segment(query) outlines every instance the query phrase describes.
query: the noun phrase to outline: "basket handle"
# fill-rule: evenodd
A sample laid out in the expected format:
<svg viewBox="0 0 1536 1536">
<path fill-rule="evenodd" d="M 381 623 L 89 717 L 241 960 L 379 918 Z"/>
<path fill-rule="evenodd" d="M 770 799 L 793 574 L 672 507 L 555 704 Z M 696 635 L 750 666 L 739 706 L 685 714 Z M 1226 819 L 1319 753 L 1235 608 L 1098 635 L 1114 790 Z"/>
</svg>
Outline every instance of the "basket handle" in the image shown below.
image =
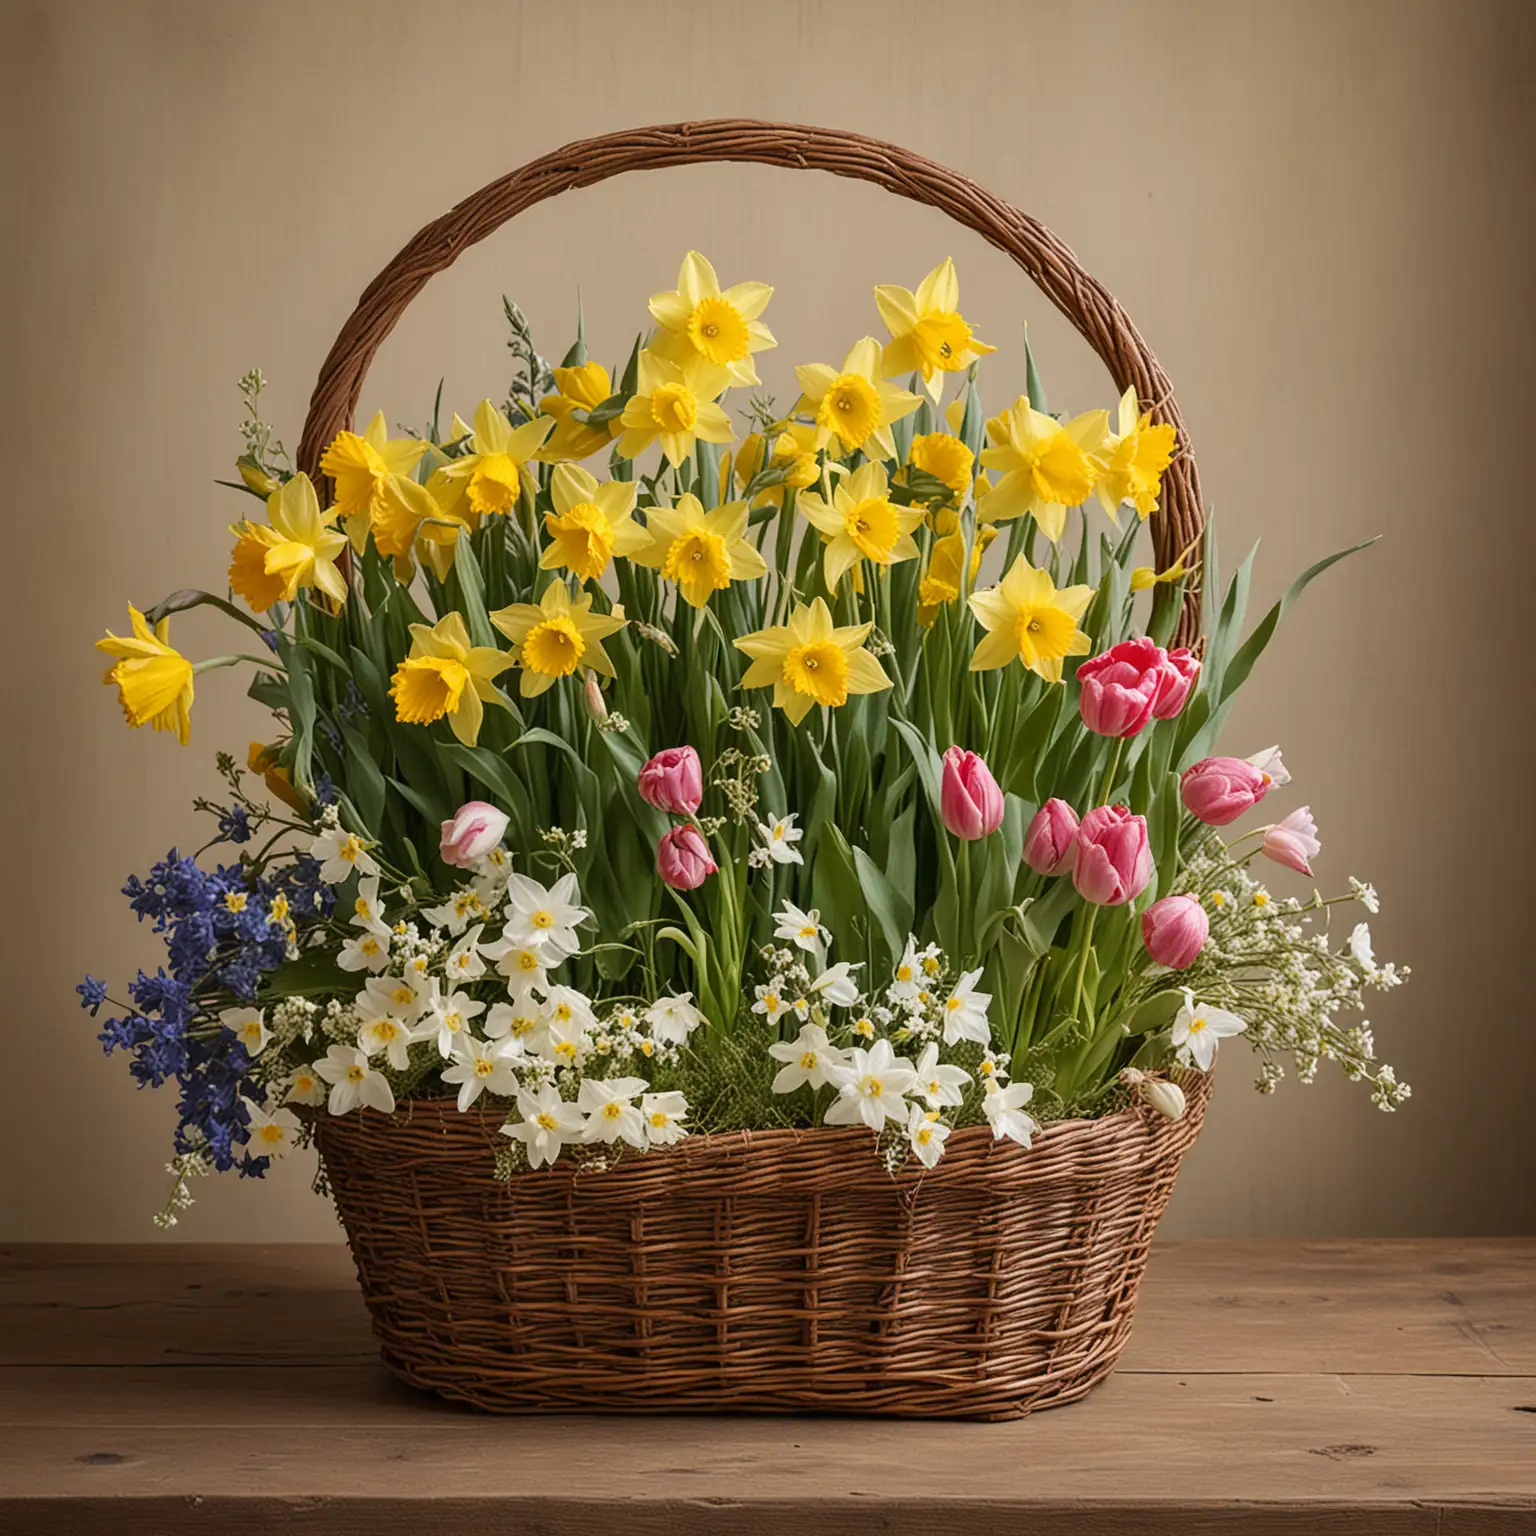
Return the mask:
<svg viewBox="0 0 1536 1536">
<path fill-rule="evenodd" d="M 479 189 L 415 235 L 364 292 L 322 364 L 300 443 L 298 464 L 315 479 L 323 449 L 339 430 L 351 429 L 362 383 L 375 354 L 418 291 L 463 252 L 519 213 L 568 189 L 589 186 L 625 172 L 719 161 L 748 162 L 821 171 L 874 183 L 899 196 L 936 208 L 1010 256 L 1094 348 L 1120 391 L 1132 386 L 1154 419 L 1175 426 L 1181 448 L 1164 476 L 1161 506 L 1152 529 L 1158 567 L 1163 568 L 1201 537 L 1205 521 L 1198 474 L 1169 380 L 1117 300 L 1081 267 L 1071 250 L 1038 222 L 951 169 L 890 143 L 845 131 L 752 120 L 719 119 L 646 127 L 568 144 Z M 1199 577 L 1188 585 L 1177 638 L 1190 644 L 1199 631 Z"/>
</svg>

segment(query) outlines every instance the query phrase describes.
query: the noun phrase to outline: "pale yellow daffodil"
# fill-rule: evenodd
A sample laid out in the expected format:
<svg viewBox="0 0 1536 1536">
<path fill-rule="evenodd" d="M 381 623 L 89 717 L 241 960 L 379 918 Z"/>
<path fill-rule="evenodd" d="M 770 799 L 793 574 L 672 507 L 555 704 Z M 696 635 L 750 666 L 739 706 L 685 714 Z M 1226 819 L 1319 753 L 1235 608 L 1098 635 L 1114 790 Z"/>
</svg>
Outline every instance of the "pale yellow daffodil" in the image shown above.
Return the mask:
<svg viewBox="0 0 1536 1536">
<path fill-rule="evenodd" d="M 541 415 L 553 418 L 556 426 L 534 458 L 544 462 L 581 461 L 601 450 L 623 430 L 618 417 L 596 426 L 575 419 L 575 411 L 590 411 L 613 395 L 610 376 L 606 368 L 594 362 L 555 368 L 552 373 L 559 393 L 542 398 L 539 407 Z"/>
<path fill-rule="evenodd" d="M 889 483 L 884 465 L 869 461 L 834 486 L 830 502 L 811 492 L 802 492 L 796 505 L 826 542 L 824 562 L 825 582 L 831 592 L 846 571 L 866 559 L 884 567 L 918 557 L 919 551 L 911 533 L 925 521 L 922 507 L 901 507 L 889 500 Z"/>
<path fill-rule="evenodd" d="M 385 491 L 392 479 L 408 477 L 430 445 L 424 441 L 410 438 L 389 440 L 385 414 L 379 410 L 360 435 L 347 430 L 339 433 L 322 455 L 319 469 L 334 482 L 336 510 L 355 549 L 362 551 L 373 520 L 382 508 Z"/>
<path fill-rule="evenodd" d="M 696 609 L 704 606 L 714 592 L 727 589 L 732 582 L 756 579 L 766 575 L 767 565 L 762 555 L 746 537 L 750 515 L 745 501 L 728 502 L 706 513 L 696 495 L 684 493 L 672 507 L 656 506 L 645 509 L 648 543 L 629 556 L 637 564 L 659 571 L 664 579 L 675 582 L 685 600 Z"/>
<path fill-rule="evenodd" d="M 900 286 L 880 285 L 874 289 L 877 306 L 893 339 L 882 350 L 881 370 L 885 378 L 919 372 L 931 397 L 937 402 L 943 389 L 943 374 L 965 370 L 981 356 L 997 350 L 973 337 L 970 327 L 959 312 L 958 281 L 952 260 L 947 258 L 923 279 L 916 294 Z"/>
<path fill-rule="evenodd" d="M 514 604 L 490 614 L 491 623 L 513 644 L 513 654 L 520 669 L 520 695 L 527 698 L 542 694 L 559 679 L 586 667 L 607 678 L 616 675 L 601 641 L 622 629 L 626 621 L 621 607 L 608 614 L 592 612 L 592 594 L 583 590 L 573 597 L 563 581 L 554 581 L 545 589 L 538 604 Z"/>
<path fill-rule="evenodd" d="M 119 660 L 104 674 L 103 683 L 118 687 L 120 705 L 130 726 L 137 728 L 149 723 L 155 731 L 173 731 L 182 745 L 188 743 L 190 727 L 189 717 L 194 695 L 194 666 L 169 643 L 169 615 L 151 629 L 143 613 L 129 604 L 132 636 L 120 638 L 110 632 L 95 644 L 97 649 Z"/>
<path fill-rule="evenodd" d="M 229 585 L 257 613 L 265 612 L 277 601 L 292 602 L 300 588 L 316 588 L 338 606 L 347 600 L 347 583 L 334 561 L 347 546 L 347 537 L 335 528 L 335 508 L 322 515 L 313 485 L 306 474 L 298 473 L 268 497 L 268 524 L 240 523 L 230 529 L 238 536 L 228 573 Z"/>
<path fill-rule="evenodd" d="M 824 364 L 799 365 L 795 371 L 803 393 L 798 409 L 814 417 L 817 448 L 827 447 L 835 437 L 839 456 L 861 449 L 871 458 L 893 459 L 897 456 L 890 425 L 919 408 L 922 399 L 877 377 L 881 347 L 873 337 L 864 337 L 849 351 L 839 371 Z"/>
<path fill-rule="evenodd" d="M 629 557 L 649 543 L 649 534 L 632 520 L 637 488 L 632 482 L 612 481 L 600 483 L 590 473 L 572 464 L 561 463 L 553 471 L 550 488 L 555 510 L 545 515 L 544 526 L 552 541 L 540 557 L 541 570 L 567 569 L 581 580 L 599 580 L 615 555 Z"/>
<path fill-rule="evenodd" d="M 1021 396 L 1010 409 L 987 422 L 987 433 L 992 445 L 981 452 L 984 467 L 1004 472 L 979 505 L 987 519 L 1000 523 L 1029 513 L 1052 542 L 1058 540 L 1065 525 L 1067 509 L 1081 504 L 1092 491 L 1100 469 L 1095 456 L 1108 431 L 1108 415 L 1103 409 L 1087 412 L 1063 423 L 1035 409 Z"/>
<path fill-rule="evenodd" d="M 1176 429 L 1170 424 L 1151 425 L 1150 412 L 1140 413 L 1134 387 L 1129 387 L 1119 401 L 1117 431 L 1108 436 L 1097 456 L 1099 474 L 1093 491 L 1109 518 L 1118 524 L 1118 506 L 1130 503 L 1144 522 L 1157 507 L 1163 473 L 1171 463 L 1176 443 Z"/>
<path fill-rule="evenodd" d="M 970 608 L 986 633 L 972 656 L 970 671 L 999 668 L 1017 660 L 1049 682 L 1061 682 L 1065 657 L 1088 654 L 1092 642 L 1077 626 L 1095 591 L 1085 584 L 1057 590 L 1048 572 L 1032 568 L 1021 555 L 997 586 L 970 595 Z"/>
<path fill-rule="evenodd" d="M 728 370 L 699 353 L 680 364 L 651 349 L 644 349 L 638 358 L 637 389 L 619 418 L 624 429 L 617 445 L 620 456 L 632 460 L 658 439 L 667 462 L 676 467 L 693 452 L 697 440 L 722 444 L 734 439 L 728 414 L 716 401 L 732 381 Z"/>
<path fill-rule="evenodd" d="M 933 543 L 926 572 L 919 586 L 917 619 L 921 628 L 931 627 L 940 609 L 960 596 L 965 552 L 965 536 L 954 513 L 950 512 L 935 524 L 940 535 Z M 999 532 L 994 524 L 982 523 L 976 527 L 972 546 L 968 580 L 975 582 L 983 555 Z"/>
<path fill-rule="evenodd" d="M 524 466 L 537 455 L 557 426 L 553 418 L 542 415 L 513 429 L 506 415 L 490 400 L 485 398 L 475 410 L 473 429 L 469 433 L 469 452 L 437 469 L 428 479 L 428 489 L 445 516 L 474 529 L 486 515 L 508 515 L 515 507 L 523 485 Z M 460 437 L 465 424 L 454 417 L 454 437 Z"/>
<path fill-rule="evenodd" d="M 515 662 L 513 656 L 496 648 L 472 646 L 462 616 L 452 611 L 432 626 L 411 624 L 412 647 L 409 656 L 398 665 L 390 685 L 399 721 L 424 725 L 446 716 L 455 737 L 464 745 L 476 744 L 483 717 L 483 703 L 498 700 L 494 679 Z"/>
<path fill-rule="evenodd" d="M 893 686 L 876 658 L 863 648 L 873 624 L 836 627 L 826 603 L 819 596 L 808 605 L 798 604 L 784 626 L 773 626 L 735 640 L 734 645 L 753 660 L 739 683 L 742 688 L 774 687 L 773 702 L 793 724 L 799 724 L 814 706 L 841 707 L 850 696 L 878 692 Z"/>
<path fill-rule="evenodd" d="M 696 355 L 725 368 L 734 384 L 750 386 L 760 385 L 750 354 L 775 347 L 777 341 L 759 319 L 774 291 L 768 284 L 746 280 L 722 291 L 712 264 L 699 253 L 690 251 L 680 267 L 677 290 L 652 295 L 648 309 L 663 330 L 653 347 L 664 356 L 681 365 Z"/>
</svg>

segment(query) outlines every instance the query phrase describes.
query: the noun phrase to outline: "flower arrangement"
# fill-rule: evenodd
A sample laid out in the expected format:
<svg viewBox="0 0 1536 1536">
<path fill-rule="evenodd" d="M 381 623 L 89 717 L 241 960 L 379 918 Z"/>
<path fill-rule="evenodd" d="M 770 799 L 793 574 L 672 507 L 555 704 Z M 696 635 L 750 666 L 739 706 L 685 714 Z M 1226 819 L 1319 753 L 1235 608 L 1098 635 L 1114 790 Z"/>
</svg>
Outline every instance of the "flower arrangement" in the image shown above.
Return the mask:
<svg viewBox="0 0 1536 1536">
<path fill-rule="evenodd" d="M 1181 1071 L 1210 1071 L 1221 1040 L 1242 1033 L 1262 1058 L 1260 1089 L 1332 1059 L 1391 1110 L 1409 1094 L 1348 1014 L 1408 973 L 1376 960 L 1364 922 L 1340 941 L 1328 927 L 1334 904 L 1377 905 L 1368 884 L 1334 897 L 1273 898 L 1254 873 L 1259 859 L 1308 875 L 1320 843 L 1306 807 L 1234 836 L 1223 831 L 1291 782 L 1277 748 L 1245 758 L 1212 755 L 1227 712 L 1296 595 L 1341 554 L 1317 563 L 1243 639 L 1251 555 L 1234 576 L 1199 648 L 1174 643 L 1187 585 L 1219 592 L 1211 536 L 1161 571 L 1135 560 L 1180 442 L 1129 389 L 1111 412 L 1052 415 L 1026 342 L 1027 393 L 989 420 L 977 382 L 992 351 L 963 319 L 953 263 L 874 297 L 888 339 L 860 338 L 836 364 L 803 364 L 788 412 L 759 392 L 770 287 L 750 280 L 722 288 L 709 261 L 691 252 L 620 370 L 590 360 L 582 331 L 558 368 L 538 355 L 521 311 L 507 303 L 514 376 L 505 399 L 393 439 L 383 416 L 331 442 L 319 465 L 334 491 L 296 471 L 260 413 L 261 375 L 249 374 L 237 490 L 259 503 L 235 524 L 227 594 L 180 590 L 99 643 L 128 723 L 188 738 L 197 676 L 242 665 L 276 729 L 241 762 L 221 754 L 212 839 L 192 857 L 174 850 L 124 894 L 165 939 L 166 964 L 136 978 L 100 1033 L 143 1085 L 177 1084 L 180 1113 L 165 1224 L 190 1200 L 189 1179 L 212 1168 L 259 1176 L 328 1114 L 387 1114 L 409 1098 L 444 1097 L 502 1120 L 501 1172 L 641 1154 L 702 1132 L 768 1126 L 867 1125 L 888 1162 L 935 1166 L 953 1129 L 978 1124 L 1025 1147 L 1047 1120 L 1101 1114 L 1138 1096 L 1170 1119 L 1184 1113 Z M 171 643 L 172 616 L 206 604 L 251 632 L 243 651 L 192 662 Z M 90 976 L 78 990 L 93 1016 L 109 998 Z"/>
</svg>

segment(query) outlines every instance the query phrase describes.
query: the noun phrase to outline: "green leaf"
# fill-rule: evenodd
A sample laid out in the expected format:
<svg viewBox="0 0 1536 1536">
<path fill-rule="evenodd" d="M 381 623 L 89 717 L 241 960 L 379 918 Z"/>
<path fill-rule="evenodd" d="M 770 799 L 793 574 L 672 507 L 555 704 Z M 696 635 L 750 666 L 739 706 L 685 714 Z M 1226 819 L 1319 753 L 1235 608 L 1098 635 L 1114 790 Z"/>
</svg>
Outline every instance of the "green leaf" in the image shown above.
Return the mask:
<svg viewBox="0 0 1536 1536">
<path fill-rule="evenodd" d="M 868 911 L 874 920 L 885 945 L 885 955 L 875 955 L 873 963 L 880 966 L 893 965 L 902 954 L 913 917 L 911 905 L 862 848 L 855 845 L 852 849 L 853 863 Z"/>
</svg>

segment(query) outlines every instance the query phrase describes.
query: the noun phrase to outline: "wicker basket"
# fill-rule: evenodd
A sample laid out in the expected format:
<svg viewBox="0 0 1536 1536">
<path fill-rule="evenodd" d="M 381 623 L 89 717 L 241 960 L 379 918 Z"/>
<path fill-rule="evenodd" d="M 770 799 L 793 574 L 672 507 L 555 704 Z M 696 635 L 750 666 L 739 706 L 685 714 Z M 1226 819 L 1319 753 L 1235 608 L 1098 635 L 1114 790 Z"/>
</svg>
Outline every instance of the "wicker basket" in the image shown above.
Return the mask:
<svg viewBox="0 0 1536 1536">
<path fill-rule="evenodd" d="M 1079 1398 L 1110 1371 L 1128 1335 L 1152 1234 L 1206 1110 L 1209 1079 L 1188 1079 L 1189 1115 L 1169 1124 L 1144 1107 L 1048 1127 L 1029 1150 L 994 1141 L 982 1126 L 955 1131 L 936 1170 L 886 1173 L 868 1131 L 827 1129 L 700 1136 L 595 1173 L 556 1168 L 497 1181 L 491 1164 L 500 1116 L 415 1100 L 391 1116 L 317 1117 L 318 1143 L 387 1366 L 410 1383 L 493 1411 L 828 1411 L 1000 1419 Z M 1197 472 L 1166 376 L 1118 304 L 1044 227 L 955 173 L 894 146 L 850 133 L 762 122 L 714 121 L 643 129 L 572 144 L 484 187 L 418 234 L 367 289 L 320 370 L 298 459 L 313 479 L 325 444 L 351 424 L 367 366 L 415 294 L 464 249 L 544 198 L 627 171 L 714 161 L 749 161 L 860 178 L 945 212 L 1011 256 L 1094 347 L 1114 379 L 1181 434 L 1152 534 L 1160 568 L 1198 538 L 1204 524 Z M 1191 585 L 1180 625 L 1181 641 L 1198 633 L 1200 597 Z"/>
</svg>

